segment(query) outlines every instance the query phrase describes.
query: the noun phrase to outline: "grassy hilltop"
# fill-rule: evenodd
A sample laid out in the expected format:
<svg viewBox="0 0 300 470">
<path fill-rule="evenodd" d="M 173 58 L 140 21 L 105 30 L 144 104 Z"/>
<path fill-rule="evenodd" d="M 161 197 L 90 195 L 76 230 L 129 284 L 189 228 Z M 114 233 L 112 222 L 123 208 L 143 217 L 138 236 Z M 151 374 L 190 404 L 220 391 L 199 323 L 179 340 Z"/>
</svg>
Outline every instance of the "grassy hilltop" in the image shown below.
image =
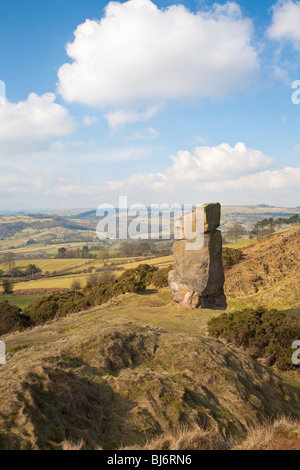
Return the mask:
<svg viewBox="0 0 300 470">
<path fill-rule="evenodd" d="M 164 440 L 167 447 L 181 440 L 184 448 L 229 448 L 238 445 L 252 428 L 268 422 L 268 418 L 285 415 L 299 417 L 300 403 L 298 396 L 273 373 L 244 353 L 206 336 L 206 321 L 220 313 L 209 311 L 184 311 L 173 305 L 168 288 L 158 292 L 147 291 L 144 295 L 128 294 L 119 299 L 119 303 L 113 302 L 84 313 L 74 314 L 57 322 L 5 337 L 8 349 L 8 364 L 0 369 L 0 444 L 1 448 L 46 449 L 75 448 L 113 448 L 145 446 L 158 449 Z"/>
<path fill-rule="evenodd" d="M 25 269 L 29 260 L 42 270 L 40 279 L 26 279 L 15 284 L 16 294 L 0 298 L 25 308 L 24 312 L 37 314 L 44 298 L 43 311 L 47 312 L 47 299 L 51 300 L 51 308 L 54 312 L 44 324 L 24 323 L 22 331 L 15 331 L 1 337 L 7 345 L 7 364 L 0 367 L 0 449 L 257 449 L 300 449 L 300 376 L 297 368 L 280 370 L 269 364 L 264 357 L 230 339 L 229 329 L 224 339 L 219 331 L 217 339 L 208 335 L 211 320 L 218 322 L 223 312 L 208 310 L 186 310 L 173 303 L 169 288 L 157 288 L 149 281 L 147 290 L 108 297 L 106 292 L 97 300 L 98 287 L 83 287 L 91 274 L 115 274 L 114 292 L 120 292 L 117 288 L 129 268 L 135 270 L 142 262 L 159 268 L 168 266 L 173 261 L 171 256 L 122 257 L 109 259 L 56 259 L 46 254 L 46 258 L 15 259 L 15 268 Z M 286 230 L 249 243 L 246 239 L 238 244 L 243 250 L 226 250 L 226 288 L 230 313 L 263 306 L 277 309 L 278 329 L 268 333 L 270 338 L 284 337 L 282 318 L 300 317 L 299 267 L 300 259 L 300 226 Z M 82 302 L 88 295 L 95 300 L 86 310 L 61 317 L 64 298 L 79 298 Z M 259 321 L 260 339 L 265 340 L 263 317 L 250 312 L 245 319 Z M 69 289 L 73 279 L 81 279 L 82 285 L 74 296 Z M 243 334 L 255 335 L 251 326 L 241 323 Z M 64 291 L 40 297 L 47 288 Z M 67 270 L 65 274 L 44 276 L 45 272 Z M 284 353 L 291 357 L 288 335 Z M 9 269 L 3 264 L 0 268 L 5 272 Z M 242 312 L 237 319 L 243 323 Z M 12 249 L 24 252 L 25 248 Z M 53 308 L 57 301 L 58 311 Z"/>
</svg>

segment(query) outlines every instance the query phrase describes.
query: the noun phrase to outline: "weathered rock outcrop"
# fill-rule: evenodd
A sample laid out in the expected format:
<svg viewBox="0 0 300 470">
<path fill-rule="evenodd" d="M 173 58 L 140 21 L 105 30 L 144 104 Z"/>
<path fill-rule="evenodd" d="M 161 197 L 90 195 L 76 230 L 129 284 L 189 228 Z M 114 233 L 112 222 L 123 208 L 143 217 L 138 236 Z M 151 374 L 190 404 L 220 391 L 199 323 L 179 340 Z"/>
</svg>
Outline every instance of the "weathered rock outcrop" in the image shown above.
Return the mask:
<svg viewBox="0 0 300 470">
<path fill-rule="evenodd" d="M 184 217 L 182 225 L 175 227 L 176 239 L 173 246 L 174 262 L 174 270 L 169 273 L 169 284 L 172 289 L 174 300 L 185 307 L 216 309 L 224 310 L 227 306 L 224 291 L 224 273 L 222 261 L 222 239 L 221 232 L 217 229 L 220 224 L 221 207 L 219 203 L 212 203 L 203 206 Z M 184 226 L 189 220 L 195 233 L 197 211 L 202 215 L 203 246 L 198 249 L 188 250 L 187 246 L 189 242 L 185 239 L 184 230 Z"/>
</svg>

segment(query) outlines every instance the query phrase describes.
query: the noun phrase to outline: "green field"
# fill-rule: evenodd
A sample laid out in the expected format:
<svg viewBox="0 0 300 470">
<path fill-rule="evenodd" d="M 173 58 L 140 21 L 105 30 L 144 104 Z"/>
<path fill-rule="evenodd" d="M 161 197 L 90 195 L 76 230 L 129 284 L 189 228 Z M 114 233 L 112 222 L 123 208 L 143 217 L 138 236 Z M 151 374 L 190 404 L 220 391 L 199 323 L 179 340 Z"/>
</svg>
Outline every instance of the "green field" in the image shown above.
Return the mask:
<svg viewBox="0 0 300 470">
<path fill-rule="evenodd" d="M 23 282 L 16 283 L 14 286 L 15 290 L 30 291 L 34 290 L 47 289 L 68 289 L 71 287 L 73 280 L 79 280 L 84 288 L 88 274 L 82 275 L 73 275 L 53 277 Z"/>
<path fill-rule="evenodd" d="M 25 307 L 35 300 L 35 299 L 39 297 L 38 295 L 0 295 L 0 301 L 8 301 L 11 305 L 15 305 L 21 308 Z"/>
<path fill-rule="evenodd" d="M 95 260 L 79 259 L 55 259 L 51 258 L 49 259 L 41 259 L 19 260 L 15 261 L 15 267 L 22 268 L 26 267 L 30 264 L 34 264 L 41 269 L 43 273 L 47 271 L 51 272 L 63 270 L 77 267 L 81 267 Z M 1 262 L 0 267 L 3 271 L 7 271 L 9 269 Z"/>
<path fill-rule="evenodd" d="M 228 242 L 224 243 L 224 247 L 226 247 L 234 249 L 243 249 L 248 247 L 256 243 L 258 241 L 255 239 L 244 238 L 242 239 L 235 243 L 236 242 L 230 243 Z"/>
<path fill-rule="evenodd" d="M 14 291 L 28 291 L 44 289 L 68 289 L 71 287 L 73 280 L 78 280 L 84 288 L 85 285 L 90 273 L 73 274 L 71 271 L 70 273 L 62 276 L 58 276 L 43 278 L 35 280 L 25 281 L 19 282 L 14 284 Z M 102 268 L 105 264 L 99 259 L 93 260 L 79 259 L 75 260 L 71 259 L 32 259 L 30 263 L 36 264 L 44 273 L 47 271 L 51 272 L 69 269 L 78 270 L 86 269 L 90 267 L 94 268 L 91 272 L 95 272 L 95 269 Z M 111 272 L 118 276 L 122 271 L 117 270 L 119 268 L 130 269 L 135 268 L 142 263 L 156 266 L 160 268 L 163 267 L 168 266 L 173 263 L 173 255 L 160 257 L 149 259 L 145 259 L 141 261 L 137 261 L 133 258 L 111 258 L 107 264 L 114 263 L 116 268 L 114 271 L 114 266 L 111 267 Z M 24 267 L 30 264 L 28 260 L 16 261 L 16 267 Z M 0 269 L 4 269 L 4 265 L 0 265 Z"/>
</svg>

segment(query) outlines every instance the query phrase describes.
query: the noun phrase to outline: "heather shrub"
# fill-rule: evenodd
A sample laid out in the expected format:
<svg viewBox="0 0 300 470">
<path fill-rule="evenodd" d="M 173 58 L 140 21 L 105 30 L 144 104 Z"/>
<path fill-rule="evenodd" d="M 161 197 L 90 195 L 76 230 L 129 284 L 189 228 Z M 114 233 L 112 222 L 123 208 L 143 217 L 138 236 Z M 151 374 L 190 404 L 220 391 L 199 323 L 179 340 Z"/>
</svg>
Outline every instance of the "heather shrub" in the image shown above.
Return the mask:
<svg viewBox="0 0 300 470">
<path fill-rule="evenodd" d="M 65 316 L 70 313 L 77 312 L 90 306 L 83 293 L 76 291 L 55 293 L 41 297 L 35 300 L 24 309 L 23 313 L 29 317 L 32 324 L 37 325 L 42 324 L 48 321 Z"/>
<path fill-rule="evenodd" d="M 225 247 L 223 247 L 222 254 L 224 271 L 228 269 L 239 262 L 243 259 L 243 254 L 242 250 Z"/>
<path fill-rule="evenodd" d="M 0 336 L 8 333 L 14 331 L 21 329 L 29 325 L 28 318 L 21 313 L 21 309 L 16 306 L 10 305 L 8 301 L 0 301 Z"/>
<path fill-rule="evenodd" d="M 152 283 L 154 287 L 159 288 L 168 287 L 168 276 L 169 272 L 172 268 L 170 265 L 169 267 L 161 268 L 154 272 L 151 279 L 151 283 Z"/>
<path fill-rule="evenodd" d="M 225 313 L 218 317 L 211 320 L 208 325 L 209 334 L 216 337 L 221 337 L 239 347 L 242 347 L 249 350 L 252 356 L 258 358 L 264 358 L 269 366 L 275 365 L 282 370 L 292 369 L 294 367 L 291 360 L 292 352 L 292 344 L 296 339 L 300 339 L 300 320 L 294 317 L 275 310 L 268 310 L 262 307 L 255 309 L 247 309 L 241 312 L 229 313 Z"/>
<path fill-rule="evenodd" d="M 66 316 L 67 314 L 74 313 L 105 303 L 114 296 L 127 293 L 142 293 L 150 283 L 154 272 L 159 269 L 148 265 L 139 265 L 137 268 L 124 271 L 116 280 L 110 274 L 110 278 L 104 279 L 97 275 L 93 278 L 93 282 L 88 284 L 86 288 L 79 292 L 76 290 L 72 290 L 65 292 L 54 293 L 39 298 L 34 301 L 24 309 L 24 314 L 29 317 L 32 325 L 39 325 L 51 320 Z"/>
</svg>

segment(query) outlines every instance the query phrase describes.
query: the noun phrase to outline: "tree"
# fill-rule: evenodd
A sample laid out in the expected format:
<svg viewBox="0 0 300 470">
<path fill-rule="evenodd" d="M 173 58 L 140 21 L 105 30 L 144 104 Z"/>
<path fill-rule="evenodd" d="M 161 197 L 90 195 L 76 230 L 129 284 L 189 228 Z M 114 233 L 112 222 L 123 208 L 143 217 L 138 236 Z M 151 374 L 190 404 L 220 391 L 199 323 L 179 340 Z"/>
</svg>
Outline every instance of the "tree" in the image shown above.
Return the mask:
<svg viewBox="0 0 300 470">
<path fill-rule="evenodd" d="M 140 241 L 137 246 L 136 249 L 136 253 L 138 256 L 145 255 L 149 254 L 151 250 L 150 245 L 145 241 Z"/>
<path fill-rule="evenodd" d="M 103 272 L 99 274 L 99 278 L 98 278 L 100 282 L 105 283 L 111 282 L 115 280 L 115 278 L 116 278 L 114 274 L 110 272 Z"/>
<path fill-rule="evenodd" d="M 91 273 L 88 278 L 86 286 L 88 287 L 92 287 L 97 286 L 100 282 L 99 275 L 96 273 Z"/>
<path fill-rule="evenodd" d="M 67 249 L 64 247 L 62 247 L 58 249 L 58 252 L 56 258 L 60 259 L 64 259 L 66 256 Z"/>
<path fill-rule="evenodd" d="M 133 256 L 134 252 L 134 247 L 132 243 L 123 242 L 120 247 L 120 256 L 123 257 L 128 257 Z"/>
<path fill-rule="evenodd" d="M 100 247 L 99 252 L 99 259 L 100 259 L 105 263 L 108 258 L 109 258 L 109 254 L 105 247 Z"/>
<path fill-rule="evenodd" d="M 250 233 L 249 237 L 250 239 L 255 237 L 259 238 L 263 236 L 264 232 L 262 231 L 264 231 L 262 223 L 262 222 L 257 221 Z"/>
<path fill-rule="evenodd" d="M 295 215 L 291 216 L 288 220 L 290 224 L 298 224 L 300 220 L 298 213 L 297 215 Z"/>
<path fill-rule="evenodd" d="M 7 253 L 5 253 L 2 259 L 3 264 L 6 266 L 8 266 L 9 270 L 10 270 L 15 266 L 14 255 L 13 253 L 9 252 Z"/>
<path fill-rule="evenodd" d="M 30 276 L 31 276 L 32 279 L 35 274 L 39 274 L 43 271 L 41 269 L 34 264 L 29 264 L 26 269 L 26 274 Z"/>
<path fill-rule="evenodd" d="M 245 230 L 243 226 L 236 224 L 234 226 L 229 229 L 226 233 L 226 237 L 230 239 L 235 238 L 236 242 L 237 242 L 240 237 L 245 233 Z"/>
<path fill-rule="evenodd" d="M 261 220 L 256 223 L 250 233 L 250 238 L 256 237 L 260 238 L 266 235 L 269 235 L 275 232 L 276 226 L 280 229 L 283 225 L 286 226 L 292 224 L 292 225 L 300 223 L 300 218 L 298 213 L 288 218 L 284 218 L 280 217 L 276 219 L 270 218 Z"/>
<path fill-rule="evenodd" d="M 81 288 L 81 284 L 79 280 L 77 279 L 73 280 L 73 281 L 71 285 L 71 288 L 69 288 L 73 291 L 80 290 Z"/>
<path fill-rule="evenodd" d="M 6 294 L 12 294 L 13 292 L 13 284 L 11 280 L 9 279 L 5 279 L 2 281 L 3 293 Z"/>
<path fill-rule="evenodd" d="M 280 217 L 275 220 L 276 226 L 277 224 L 280 229 L 285 222 L 286 222 L 284 218 Z"/>
<path fill-rule="evenodd" d="M 264 224 L 267 228 L 267 233 L 271 234 L 274 233 L 275 229 L 274 228 L 275 222 L 273 218 L 268 218 L 270 219 L 265 219 Z"/>
<path fill-rule="evenodd" d="M 87 259 L 90 258 L 90 254 L 89 247 L 87 246 L 83 246 L 82 250 L 81 251 L 81 256 L 83 259 Z"/>
</svg>

